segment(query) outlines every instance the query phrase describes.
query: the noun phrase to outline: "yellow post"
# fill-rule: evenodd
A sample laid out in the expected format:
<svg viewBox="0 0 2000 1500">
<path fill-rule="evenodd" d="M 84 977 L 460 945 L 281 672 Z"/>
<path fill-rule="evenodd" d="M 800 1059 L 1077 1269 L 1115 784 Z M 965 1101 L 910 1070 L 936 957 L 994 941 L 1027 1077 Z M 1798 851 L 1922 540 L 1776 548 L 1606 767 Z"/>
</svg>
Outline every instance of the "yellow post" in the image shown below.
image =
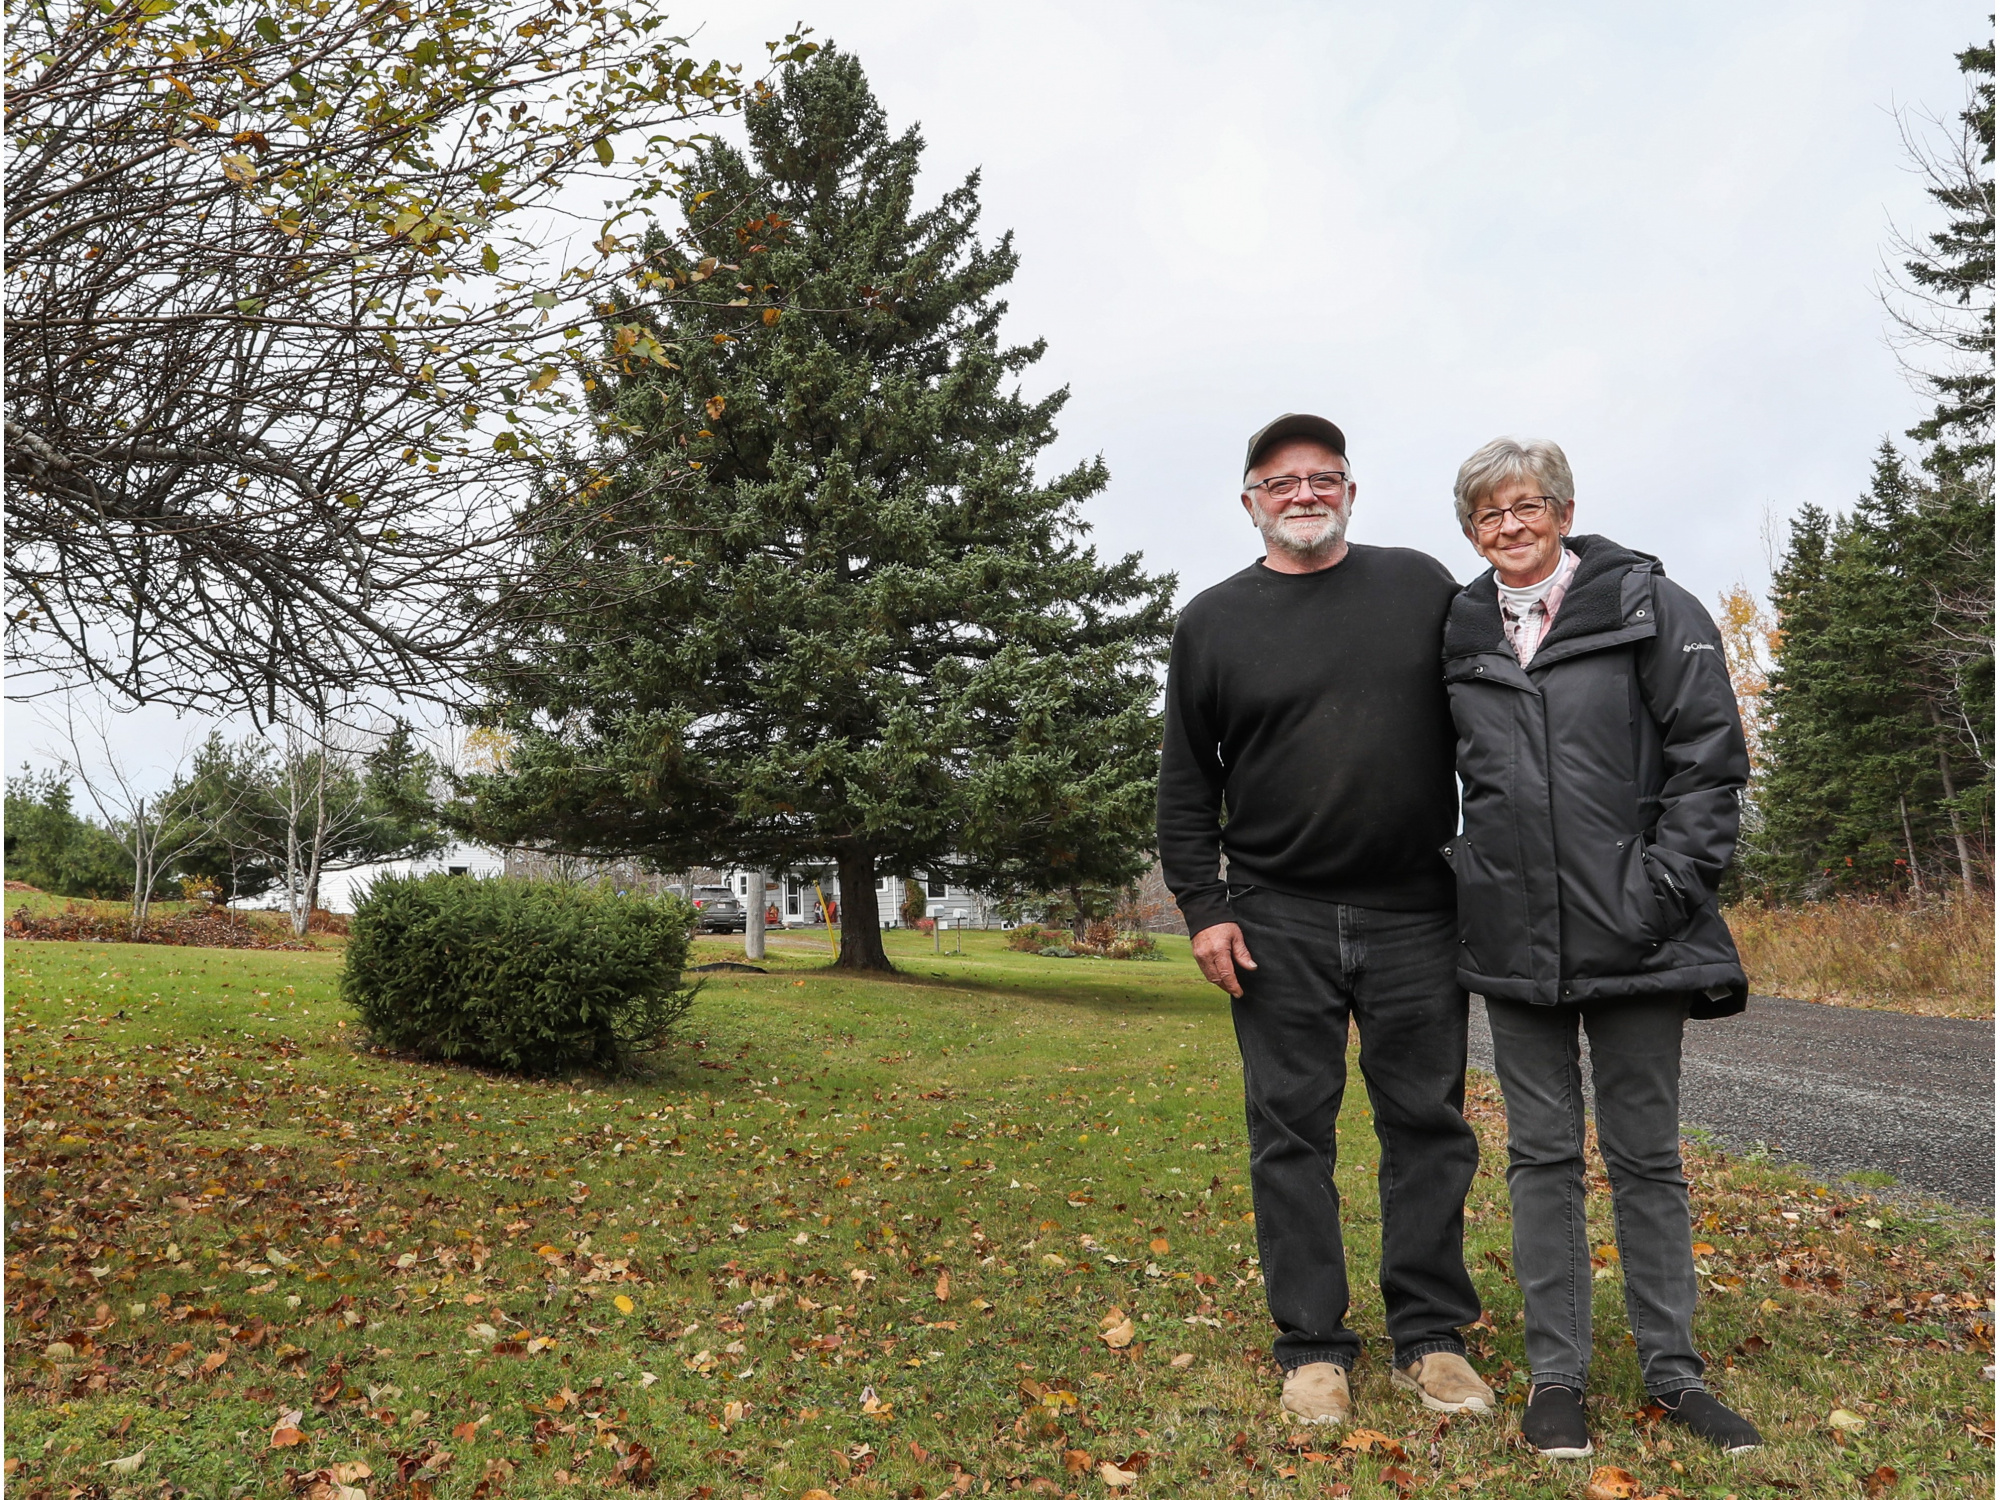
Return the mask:
<svg viewBox="0 0 2000 1500">
<path fill-rule="evenodd" d="M 837 963 L 839 951 L 836 932 L 821 884 L 815 881 L 815 890 L 822 912 L 822 917 L 829 933 L 829 940 L 834 959 Z"/>
</svg>

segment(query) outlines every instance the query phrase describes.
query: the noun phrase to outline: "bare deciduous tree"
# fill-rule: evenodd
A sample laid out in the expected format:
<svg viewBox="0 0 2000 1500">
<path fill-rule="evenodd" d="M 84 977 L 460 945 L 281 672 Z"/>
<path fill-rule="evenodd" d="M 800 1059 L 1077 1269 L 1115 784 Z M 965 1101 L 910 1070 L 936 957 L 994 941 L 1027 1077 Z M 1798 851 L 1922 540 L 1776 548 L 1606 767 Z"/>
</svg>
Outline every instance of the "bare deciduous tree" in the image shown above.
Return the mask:
<svg viewBox="0 0 2000 1500">
<path fill-rule="evenodd" d="M 182 772 L 190 754 L 184 744 L 163 779 L 168 791 L 147 791 L 148 777 L 115 749 L 108 722 L 100 713 L 83 712 L 81 727 L 74 703 L 64 718 L 60 765 L 63 775 L 75 777 L 104 824 L 120 842 L 131 861 L 134 874 L 130 931 L 136 939 L 145 929 L 155 885 L 168 870 L 177 854 L 206 831 L 206 824 L 190 817 Z"/>
<path fill-rule="evenodd" d="M 733 70 L 696 64 L 656 16 L 593 0 L 27 0 L 8 18 L 5 402 L 9 687 L 28 696 L 95 681 L 132 700 L 279 717 L 288 698 L 315 712 L 372 687 L 424 693 L 490 628 L 483 613 L 534 515 L 567 498 L 540 484 L 541 457 L 571 420 L 559 394 L 603 356 L 669 358 L 640 331 L 619 332 L 612 285 L 651 273 L 620 222 L 675 177 L 691 125 L 741 97 Z M 569 257 L 570 208 L 595 174 L 613 190 L 588 252 Z"/>
</svg>

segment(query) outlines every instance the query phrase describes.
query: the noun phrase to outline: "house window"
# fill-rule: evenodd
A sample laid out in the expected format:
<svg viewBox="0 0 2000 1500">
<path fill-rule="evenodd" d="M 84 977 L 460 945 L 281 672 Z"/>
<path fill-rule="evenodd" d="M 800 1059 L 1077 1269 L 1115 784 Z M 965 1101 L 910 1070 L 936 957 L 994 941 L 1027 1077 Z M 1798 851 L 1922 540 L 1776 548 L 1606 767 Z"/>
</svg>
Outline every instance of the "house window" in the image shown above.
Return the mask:
<svg viewBox="0 0 2000 1500">
<path fill-rule="evenodd" d="M 795 892 L 787 896 L 787 915 L 795 917 L 800 915 L 800 899 L 798 894 Z"/>
<path fill-rule="evenodd" d="M 928 896 L 933 899 L 941 899 L 947 896 L 949 887 L 946 882 L 932 878 L 928 883 L 927 888 Z"/>
<path fill-rule="evenodd" d="M 883 892 L 889 891 L 892 887 L 893 882 L 891 877 L 883 877 L 877 881 L 877 890 Z"/>
<path fill-rule="evenodd" d="M 469 874 L 469 867 L 465 866 L 449 866 L 447 873 L 452 876 L 463 876 Z"/>
<path fill-rule="evenodd" d="M 746 875 L 740 875 L 737 879 L 738 891 L 738 895 L 747 895 L 749 890 L 749 877 Z"/>
</svg>

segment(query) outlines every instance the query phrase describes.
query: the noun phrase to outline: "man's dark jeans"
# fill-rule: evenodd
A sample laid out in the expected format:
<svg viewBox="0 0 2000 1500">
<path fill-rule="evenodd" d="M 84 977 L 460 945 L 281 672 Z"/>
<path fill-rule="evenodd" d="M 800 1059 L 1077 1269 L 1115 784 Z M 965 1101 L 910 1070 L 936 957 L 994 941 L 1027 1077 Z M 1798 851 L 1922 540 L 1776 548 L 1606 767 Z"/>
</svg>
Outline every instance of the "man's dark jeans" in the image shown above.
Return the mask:
<svg viewBox="0 0 2000 1500">
<path fill-rule="evenodd" d="M 1398 1367 L 1434 1351 L 1465 1352 L 1458 1330 L 1479 1317 L 1479 1300 L 1462 1260 L 1463 1204 L 1478 1163 L 1477 1141 L 1463 1114 L 1468 998 L 1456 983 L 1457 923 L 1452 911 L 1400 912 L 1312 901 L 1251 886 L 1230 891 L 1231 913 L 1258 968 L 1239 972 L 1244 995 L 1231 1006 L 1244 1067 L 1257 1240 L 1270 1311 L 1280 1330 L 1273 1352 L 1284 1370 L 1323 1360 L 1351 1367 L 1361 1339 L 1344 1325 L 1350 1302 L 1334 1168 L 1350 1017 L 1360 1029 L 1360 1063 L 1380 1140 L 1381 1282 L 1387 1326 Z"/>
</svg>

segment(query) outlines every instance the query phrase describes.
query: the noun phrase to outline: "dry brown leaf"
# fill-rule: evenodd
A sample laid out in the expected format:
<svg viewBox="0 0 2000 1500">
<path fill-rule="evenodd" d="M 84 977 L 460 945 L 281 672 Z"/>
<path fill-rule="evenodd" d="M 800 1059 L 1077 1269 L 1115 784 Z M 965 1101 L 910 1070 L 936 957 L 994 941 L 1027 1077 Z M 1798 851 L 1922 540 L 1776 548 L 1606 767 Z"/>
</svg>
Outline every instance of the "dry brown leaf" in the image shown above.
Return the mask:
<svg viewBox="0 0 2000 1500">
<path fill-rule="evenodd" d="M 1167 1239 L 1156 1237 L 1150 1241 L 1148 1247 L 1151 1253 L 1158 1255 L 1164 1255 L 1170 1253 L 1170 1243 Z"/>
<path fill-rule="evenodd" d="M 1134 1472 L 1123 1469 L 1110 1462 L 1099 1463 L 1097 1471 L 1099 1479 L 1107 1486 L 1114 1489 L 1120 1489 L 1136 1485 L 1139 1476 Z"/>
<path fill-rule="evenodd" d="M 272 1429 L 269 1445 L 273 1449 L 282 1449 L 306 1443 L 308 1439 L 299 1426 L 304 1414 L 299 1410 L 291 1410 L 284 1413 Z"/>
<path fill-rule="evenodd" d="M 1195 1360 L 1195 1356 L 1189 1352 L 1184 1352 L 1174 1356 L 1169 1362 L 1172 1369 L 1185 1369 L 1191 1367 Z"/>
<path fill-rule="evenodd" d="M 1129 1316 L 1099 1334 L 1100 1339 L 1113 1349 L 1121 1349 L 1130 1345 L 1136 1335 L 1136 1328 Z"/>
<path fill-rule="evenodd" d="M 1372 1429 L 1357 1428 L 1341 1441 L 1341 1447 L 1346 1450 L 1367 1453 L 1379 1448 L 1387 1454 L 1396 1458 L 1407 1457 L 1406 1452 L 1398 1441 L 1386 1434 Z"/>
<path fill-rule="evenodd" d="M 1585 1500 L 1631 1500 L 1640 1494 L 1640 1481 L 1629 1471 L 1613 1466 L 1600 1466 L 1591 1473 L 1584 1492 Z"/>
<path fill-rule="evenodd" d="M 934 1293 L 937 1300 L 942 1303 L 949 1300 L 950 1292 L 950 1279 L 948 1271 L 941 1270 L 934 1288 Z"/>
<path fill-rule="evenodd" d="M 1069 1474 L 1081 1473 L 1090 1467 L 1091 1459 L 1088 1451 L 1077 1449 L 1068 1449 L 1063 1452 L 1062 1459 L 1064 1471 Z"/>
</svg>

